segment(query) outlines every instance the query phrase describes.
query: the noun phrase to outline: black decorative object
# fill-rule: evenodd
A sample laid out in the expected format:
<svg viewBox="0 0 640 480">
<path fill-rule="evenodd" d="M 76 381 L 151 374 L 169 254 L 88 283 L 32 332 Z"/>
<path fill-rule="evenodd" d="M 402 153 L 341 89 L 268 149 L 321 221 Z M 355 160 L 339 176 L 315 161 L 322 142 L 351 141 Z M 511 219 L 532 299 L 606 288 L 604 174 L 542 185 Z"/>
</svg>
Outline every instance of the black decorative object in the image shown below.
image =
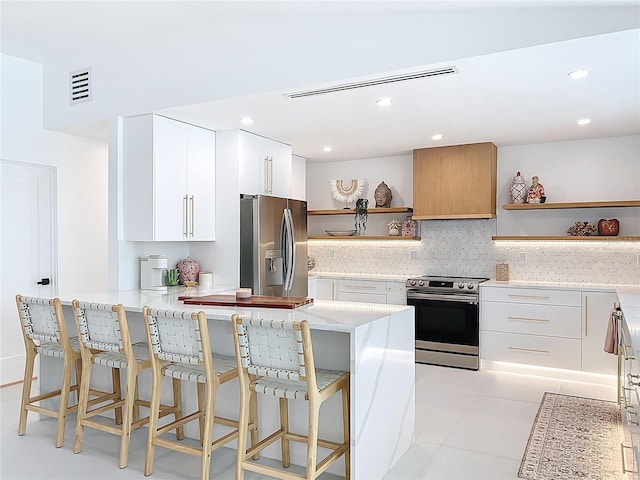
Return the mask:
<svg viewBox="0 0 640 480">
<path fill-rule="evenodd" d="M 366 223 L 368 215 L 368 200 L 361 198 L 356 201 L 355 210 L 355 224 L 357 235 L 364 235 L 366 232 Z"/>
</svg>

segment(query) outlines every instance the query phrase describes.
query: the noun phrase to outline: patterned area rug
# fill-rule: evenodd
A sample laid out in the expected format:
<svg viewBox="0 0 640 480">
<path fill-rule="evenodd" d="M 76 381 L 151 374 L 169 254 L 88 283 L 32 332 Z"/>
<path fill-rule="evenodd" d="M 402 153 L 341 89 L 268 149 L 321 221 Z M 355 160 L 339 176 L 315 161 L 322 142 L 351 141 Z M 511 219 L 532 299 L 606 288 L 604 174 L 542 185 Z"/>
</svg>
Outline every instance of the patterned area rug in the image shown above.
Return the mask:
<svg viewBox="0 0 640 480">
<path fill-rule="evenodd" d="M 623 479 L 621 451 L 620 443 L 624 440 L 619 406 L 614 402 L 610 402 L 546 392 L 537 413 L 518 474 L 519 478 L 531 480 L 563 480 L 567 479 L 614 480 Z"/>
</svg>

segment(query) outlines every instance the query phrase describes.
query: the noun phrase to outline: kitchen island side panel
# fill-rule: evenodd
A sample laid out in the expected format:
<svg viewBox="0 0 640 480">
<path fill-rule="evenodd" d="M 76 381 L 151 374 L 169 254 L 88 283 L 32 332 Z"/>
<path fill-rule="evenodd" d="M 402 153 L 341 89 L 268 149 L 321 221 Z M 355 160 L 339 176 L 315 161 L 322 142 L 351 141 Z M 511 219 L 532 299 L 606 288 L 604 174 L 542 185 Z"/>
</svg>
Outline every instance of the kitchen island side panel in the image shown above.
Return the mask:
<svg viewBox="0 0 640 480">
<path fill-rule="evenodd" d="M 381 479 L 395 464 L 415 441 L 415 331 L 414 312 L 412 307 L 357 327 L 352 335 L 351 378 L 351 421 L 352 479 Z"/>
</svg>

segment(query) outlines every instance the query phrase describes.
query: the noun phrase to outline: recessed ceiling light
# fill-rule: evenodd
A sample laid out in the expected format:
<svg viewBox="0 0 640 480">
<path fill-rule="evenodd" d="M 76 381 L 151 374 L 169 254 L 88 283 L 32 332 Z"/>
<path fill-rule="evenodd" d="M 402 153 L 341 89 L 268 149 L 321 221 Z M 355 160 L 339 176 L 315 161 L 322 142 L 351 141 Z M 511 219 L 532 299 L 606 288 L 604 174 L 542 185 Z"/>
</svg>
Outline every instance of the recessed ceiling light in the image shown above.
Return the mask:
<svg viewBox="0 0 640 480">
<path fill-rule="evenodd" d="M 577 71 L 573 71 L 568 74 L 572 79 L 582 79 L 586 77 L 590 74 L 590 70 L 575 70 Z"/>
<path fill-rule="evenodd" d="M 390 98 L 384 97 L 382 98 L 381 98 L 376 101 L 377 105 L 382 106 L 390 106 L 393 102 Z"/>
<path fill-rule="evenodd" d="M 583 118 L 585 119 L 581 119 L 577 120 L 577 124 L 580 126 L 584 126 L 590 124 L 591 122 L 591 120 L 587 118 Z"/>
<path fill-rule="evenodd" d="M 332 151 L 332 147 L 330 146 L 324 146 L 322 150 L 323 150 L 323 151 L 328 153 Z"/>
<path fill-rule="evenodd" d="M 437 141 L 444 139 L 442 134 L 436 134 L 432 136 L 432 140 Z"/>
<path fill-rule="evenodd" d="M 242 117 L 240 120 L 241 123 L 245 125 L 250 125 L 254 123 L 254 120 L 250 117 Z"/>
</svg>

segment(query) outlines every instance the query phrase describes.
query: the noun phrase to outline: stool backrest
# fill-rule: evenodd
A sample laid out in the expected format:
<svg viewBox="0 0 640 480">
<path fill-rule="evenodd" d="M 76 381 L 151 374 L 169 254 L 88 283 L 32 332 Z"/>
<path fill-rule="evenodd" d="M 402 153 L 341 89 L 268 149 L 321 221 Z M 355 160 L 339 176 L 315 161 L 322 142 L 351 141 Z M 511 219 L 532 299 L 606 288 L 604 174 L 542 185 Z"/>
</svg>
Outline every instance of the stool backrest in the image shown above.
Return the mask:
<svg viewBox="0 0 640 480">
<path fill-rule="evenodd" d="M 109 352 L 119 352 L 123 353 L 132 348 L 123 305 L 102 304 L 75 300 L 72 302 L 74 315 L 76 319 L 81 345 L 85 348 Z"/>
<path fill-rule="evenodd" d="M 193 313 L 154 309 L 146 306 L 143 311 L 146 326 L 148 330 L 148 338 L 152 354 L 161 360 L 188 365 L 198 365 L 202 364 L 211 357 L 211 350 L 206 318 L 204 312 Z"/>
<path fill-rule="evenodd" d="M 51 299 L 47 298 L 29 297 L 24 297 L 17 294 L 16 299 L 18 312 L 20 319 L 23 335 L 26 343 L 45 342 L 52 342 L 59 343 L 66 347 L 70 348 L 66 324 L 60 300 L 56 298 Z"/>
<path fill-rule="evenodd" d="M 316 387 L 314 366 L 310 332 L 307 321 L 297 322 L 252 318 L 244 319 L 234 314 L 233 318 L 234 328 L 234 337 L 236 341 L 236 351 L 240 366 L 250 374 L 284 380 L 306 382 L 310 384 L 310 388 Z"/>
</svg>

